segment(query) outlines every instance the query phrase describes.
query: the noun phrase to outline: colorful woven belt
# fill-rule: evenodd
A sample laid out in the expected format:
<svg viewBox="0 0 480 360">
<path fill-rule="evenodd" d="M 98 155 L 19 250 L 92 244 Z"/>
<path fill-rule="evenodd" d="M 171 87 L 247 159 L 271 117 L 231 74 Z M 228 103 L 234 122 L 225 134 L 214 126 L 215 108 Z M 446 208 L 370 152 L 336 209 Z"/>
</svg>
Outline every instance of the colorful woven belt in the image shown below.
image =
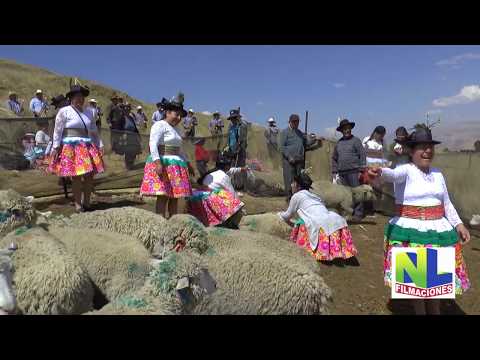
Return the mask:
<svg viewBox="0 0 480 360">
<path fill-rule="evenodd" d="M 422 206 L 401 205 L 397 205 L 396 208 L 397 216 L 402 217 L 414 219 L 425 220 L 437 220 L 443 218 L 445 215 L 444 205 L 422 207 Z"/>
<path fill-rule="evenodd" d="M 159 145 L 158 149 L 160 155 L 179 155 L 180 153 L 180 147 L 169 146 Z"/>
</svg>

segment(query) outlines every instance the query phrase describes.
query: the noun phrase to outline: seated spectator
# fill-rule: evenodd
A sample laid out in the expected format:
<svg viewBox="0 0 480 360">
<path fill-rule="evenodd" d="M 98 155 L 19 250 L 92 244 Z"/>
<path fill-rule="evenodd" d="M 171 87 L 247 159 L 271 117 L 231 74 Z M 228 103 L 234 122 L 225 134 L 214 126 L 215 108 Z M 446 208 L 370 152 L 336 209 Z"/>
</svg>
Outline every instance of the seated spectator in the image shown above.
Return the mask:
<svg viewBox="0 0 480 360">
<path fill-rule="evenodd" d="M 11 111 L 17 115 L 20 115 L 24 110 L 23 105 L 24 104 L 18 101 L 16 92 L 12 91 L 10 91 L 8 97 L 9 95 L 9 99 L 7 102 L 8 107 L 10 110 Z"/>
</svg>

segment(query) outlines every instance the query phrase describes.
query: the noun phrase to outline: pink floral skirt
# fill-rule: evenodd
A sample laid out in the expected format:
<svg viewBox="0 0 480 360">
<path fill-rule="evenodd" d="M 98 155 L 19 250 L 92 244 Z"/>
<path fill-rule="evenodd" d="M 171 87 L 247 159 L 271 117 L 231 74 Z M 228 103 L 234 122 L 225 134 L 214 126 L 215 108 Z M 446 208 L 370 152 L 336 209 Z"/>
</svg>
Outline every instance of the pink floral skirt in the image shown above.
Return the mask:
<svg viewBox="0 0 480 360">
<path fill-rule="evenodd" d="M 84 175 L 92 172 L 96 174 L 104 172 L 104 164 L 101 153 L 96 145 L 88 142 L 78 141 L 80 142 L 65 144 L 61 146 L 59 155 L 56 160 L 49 157 L 49 164 L 47 171 L 61 177 L 71 177 Z"/>
<path fill-rule="evenodd" d="M 209 192 L 199 191 L 195 191 L 188 202 L 188 212 L 194 216 L 206 226 L 214 226 L 222 224 L 239 211 L 241 210 L 244 204 L 231 193 L 223 189 Z"/>
<path fill-rule="evenodd" d="M 146 196 L 165 196 L 171 198 L 182 198 L 191 196 L 192 190 L 189 178 L 188 170 L 186 162 L 183 160 L 165 157 L 161 157 L 162 165 L 162 172 L 160 177 L 155 170 L 155 163 L 151 161 L 151 156 L 148 156 L 144 169 L 144 175 L 140 190 L 140 194 Z"/>
<path fill-rule="evenodd" d="M 308 232 L 306 226 L 302 223 L 296 224 L 291 233 L 290 240 L 295 242 L 299 246 L 305 249 L 318 261 L 331 261 L 337 258 L 346 259 L 353 257 L 357 255 L 357 250 L 353 244 L 352 235 L 348 227 L 345 227 L 336 231 L 329 236 L 327 236 L 323 229 L 320 229 L 318 239 L 318 244 L 316 249 L 312 250 L 310 245 Z"/>
</svg>

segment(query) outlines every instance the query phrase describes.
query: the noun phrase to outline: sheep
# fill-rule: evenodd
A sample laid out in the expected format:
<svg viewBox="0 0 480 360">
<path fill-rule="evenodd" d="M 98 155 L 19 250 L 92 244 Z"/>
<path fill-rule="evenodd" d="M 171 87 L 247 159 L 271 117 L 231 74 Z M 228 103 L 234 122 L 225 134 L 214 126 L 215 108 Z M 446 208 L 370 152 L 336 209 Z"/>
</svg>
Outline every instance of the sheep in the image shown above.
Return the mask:
<svg viewBox="0 0 480 360">
<path fill-rule="evenodd" d="M 20 227 L 25 226 L 32 226 L 36 221 L 37 215 L 32 204 L 31 198 L 25 198 L 13 190 L 10 189 L 6 190 L 0 190 L 0 238 Z"/>
<path fill-rule="evenodd" d="M 281 219 L 280 219 L 278 215 L 273 213 L 264 213 L 266 214 L 251 215 L 245 216 L 240 223 L 240 230 L 256 232 L 268 234 L 287 240 L 289 239 L 292 228 Z"/>
<path fill-rule="evenodd" d="M 177 253 L 170 253 L 162 260 L 155 260 L 154 267 L 143 287 L 138 290 L 124 294 L 98 311 L 90 312 L 85 315 L 158 315 L 189 314 L 202 299 L 215 291 L 215 282 L 210 275 L 201 256 L 191 249 Z"/>
<path fill-rule="evenodd" d="M 178 214 L 171 217 L 166 224 L 168 225 L 159 230 L 158 237 L 163 240 L 158 242 L 152 251 L 153 257 L 162 258 L 164 254 L 175 249 L 192 249 L 201 254 L 205 253 L 208 248 L 208 237 L 204 225 L 193 216 L 186 214 Z"/>
<path fill-rule="evenodd" d="M 136 290 L 141 288 L 152 268 L 150 264 L 150 254 L 140 242 L 125 235 L 102 230 L 84 229 L 75 229 L 50 225 L 48 229 L 49 233 L 59 239 L 70 253 L 74 255 L 86 271 L 94 285 L 108 301 L 112 301 L 127 292 Z"/>
<path fill-rule="evenodd" d="M 17 249 L 12 257 L 15 269 L 13 280 L 14 280 L 19 312 L 25 314 L 46 314 L 50 315 L 59 314 L 80 314 L 92 310 L 94 293 L 93 287 L 88 275 L 83 269 L 73 255 L 68 253 L 64 245 L 43 229 L 39 227 L 28 229 L 18 229 L 19 231 L 11 233 L 0 240 L 0 246 L 2 247 L 15 242 Z"/>
<path fill-rule="evenodd" d="M 13 274 L 13 266 L 11 256 L 13 252 L 12 250 L 0 250 L 0 315 L 5 315 L 13 312 L 16 308 L 16 299 L 13 288 L 12 284 Z"/>
<path fill-rule="evenodd" d="M 353 204 L 362 201 L 371 201 L 376 199 L 376 197 L 372 187 L 368 185 L 363 185 L 353 188 L 341 185 L 334 184 L 328 181 L 315 181 L 312 186 L 312 192 L 320 196 L 328 209 L 335 210 L 341 215 L 345 217 L 351 216 L 353 213 Z"/>
<path fill-rule="evenodd" d="M 319 274 L 319 268 L 315 260 L 302 249 L 289 242 L 270 235 L 257 233 L 219 228 L 208 228 L 209 242 L 213 248 L 213 254 L 206 256 L 208 269 L 217 283 L 218 290 L 205 298 L 194 308 L 194 314 L 327 314 L 329 302 L 331 301 L 331 291 Z"/>
<path fill-rule="evenodd" d="M 78 214 L 75 214 L 68 218 L 51 219 L 48 223 L 80 228 L 87 228 L 111 231 L 117 233 L 127 235 L 139 240 L 150 251 L 152 251 L 156 243 L 161 240 L 161 235 L 164 231 L 166 220 L 159 215 L 146 210 L 130 207 L 123 207 Z"/>
</svg>

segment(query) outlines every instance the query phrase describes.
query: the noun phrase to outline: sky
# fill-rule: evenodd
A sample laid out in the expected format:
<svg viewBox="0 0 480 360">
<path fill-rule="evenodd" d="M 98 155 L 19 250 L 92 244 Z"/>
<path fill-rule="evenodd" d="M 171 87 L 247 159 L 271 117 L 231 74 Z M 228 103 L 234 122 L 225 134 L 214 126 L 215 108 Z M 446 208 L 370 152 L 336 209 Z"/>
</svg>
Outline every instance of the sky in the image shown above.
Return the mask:
<svg viewBox="0 0 480 360">
<path fill-rule="evenodd" d="M 165 46 L 161 45 L 141 46 L 23 46 L 0 46 L 0 57 L 45 68 L 56 73 L 92 80 L 126 92 L 139 99 L 153 103 L 164 97 L 171 97 L 181 90 L 185 95 L 186 106 L 200 112 L 218 110 L 225 114 L 231 109 L 240 106 L 248 120 L 264 124 L 270 116 L 274 116 L 281 127 L 286 127 L 289 114 L 298 113 L 304 122 L 305 110 L 309 110 L 309 130 L 323 135 L 333 135 L 339 117 L 346 117 L 358 124 L 353 133 L 360 137 L 369 135 L 376 125 L 385 125 L 390 139 L 397 126 L 411 127 L 417 122 L 424 121 L 428 111 L 431 119 L 442 119 L 435 129 L 440 135 L 460 144 L 465 136 L 480 137 L 480 46 L 343 46 L 241 46 L 237 45 L 225 46 Z"/>
</svg>

